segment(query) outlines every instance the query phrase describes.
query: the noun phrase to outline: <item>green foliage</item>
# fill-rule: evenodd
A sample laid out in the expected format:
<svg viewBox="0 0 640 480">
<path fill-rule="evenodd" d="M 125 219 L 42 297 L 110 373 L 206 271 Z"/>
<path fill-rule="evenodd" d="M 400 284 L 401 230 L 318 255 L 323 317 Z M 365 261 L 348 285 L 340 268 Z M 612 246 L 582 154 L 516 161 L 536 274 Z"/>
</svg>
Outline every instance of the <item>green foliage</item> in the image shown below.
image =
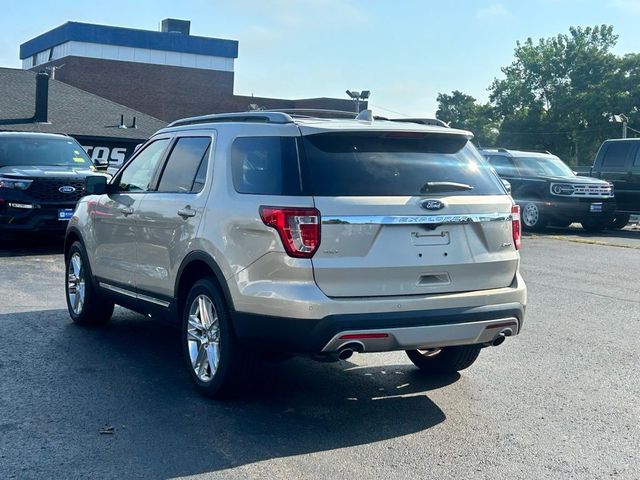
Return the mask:
<svg viewBox="0 0 640 480">
<path fill-rule="evenodd" d="M 535 42 L 530 38 L 516 45 L 513 62 L 502 69 L 504 78 L 494 80 L 490 87 L 490 105 L 479 104 L 471 97 L 457 91 L 451 95 L 439 94 L 438 100 L 443 120 L 448 115 L 453 126 L 464 125 L 472 131 L 481 132 L 477 137 L 486 138 L 487 131 L 497 127 L 499 131 L 494 144 L 502 147 L 551 151 L 571 163 L 590 164 L 603 139 L 620 137 L 621 125 L 609 122 L 611 115 L 625 113 L 630 119 L 630 125 L 640 124 L 640 55 L 633 54 L 620 57 L 611 52 L 618 39 L 611 26 L 602 25 L 593 27 L 571 27 L 569 32 Z"/>
<path fill-rule="evenodd" d="M 474 132 L 476 144 L 480 146 L 491 146 L 495 143 L 498 133 L 498 122 L 494 120 L 495 116 L 493 109 L 489 104 L 479 104 L 474 97 L 465 94 L 456 90 L 450 95 L 440 93 L 437 98 L 439 106 L 436 117 L 448 123 L 453 127 L 468 130 Z"/>
</svg>

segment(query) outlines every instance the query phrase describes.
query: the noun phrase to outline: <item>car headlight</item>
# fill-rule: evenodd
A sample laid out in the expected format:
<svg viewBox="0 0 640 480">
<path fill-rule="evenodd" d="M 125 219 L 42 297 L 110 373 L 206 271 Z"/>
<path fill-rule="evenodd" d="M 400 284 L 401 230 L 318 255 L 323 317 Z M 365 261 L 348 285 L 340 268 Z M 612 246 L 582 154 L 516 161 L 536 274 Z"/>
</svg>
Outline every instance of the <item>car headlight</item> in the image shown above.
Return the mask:
<svg viewBox="0 0 640 480">
<path fill-rule="evenodd" d="M 21 190 L 26 190 L 31 184 L 34 180 L 21 179 L 17 179 L 0 176 L 0 188 L 14 189 Z"/>
<path fill-rule="evenodd" d="M 552 184 L 551 187 L 551 193 L 557 195 L 571 195 L 573 194 L 575 190 L 573 186 L 569 184 Z"/>
</svg>

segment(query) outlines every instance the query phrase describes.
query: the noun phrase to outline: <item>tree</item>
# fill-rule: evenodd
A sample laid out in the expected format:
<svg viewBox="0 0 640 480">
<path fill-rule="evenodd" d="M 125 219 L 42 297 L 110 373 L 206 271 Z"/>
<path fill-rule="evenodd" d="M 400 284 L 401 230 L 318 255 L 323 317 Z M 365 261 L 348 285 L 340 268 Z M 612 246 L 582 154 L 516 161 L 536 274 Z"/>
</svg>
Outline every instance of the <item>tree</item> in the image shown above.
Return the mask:
<svg viewBox="0 0 640 480">
<path fill-rule="evenodd" d="M 494 145 L 498 132 L 498 123 L 494 118 L 494 113 L 493 109 L 490 105 L 478 103 L 476 99 L 457 90 L 450 94 L 452 95 L 440 93 L 437 98 L 439 108 L 436 113 L 437 118 L 441 119 L 453 127 L 468 130 L 474 133 L 476 143 L 481 146 L 489 146 Z"/>
<path fill-rule="evenodd" d="M 574 163 L 591 163 L 598 147 L 603 140 L 616 135 L 618 127 L 609 121 L 612 114 L 619 113 L 632 114 L 633 106 L 629 89 L 637 90 L 638 74 L 631 83 L 626 75 L 640 66 L 637 58 L 620 58 L 611 52 L 618 39 L 611 26 L 603 25 L 592 27 L 571 27 L 568 33 L 535 42 L 530 38 L 516 45 L 514 63 L 502 69 L 505 78 L 495 80 L 490 87 L 490 99 L 502 121 L 498 141 L 501 146 L 534 149 L 548 150 Z"/>
</svg>

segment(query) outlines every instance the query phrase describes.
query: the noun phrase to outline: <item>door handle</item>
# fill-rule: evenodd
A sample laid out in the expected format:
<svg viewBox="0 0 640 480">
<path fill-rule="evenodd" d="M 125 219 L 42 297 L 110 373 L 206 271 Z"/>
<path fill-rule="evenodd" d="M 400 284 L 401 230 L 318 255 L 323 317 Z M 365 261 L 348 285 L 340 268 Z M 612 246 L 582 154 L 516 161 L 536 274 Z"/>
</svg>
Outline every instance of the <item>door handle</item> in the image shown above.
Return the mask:
<svg viewBox="0 0 640 480">
<path fill-rule="evenodd" d="M 187 206 L 184 208 L 177 211 L 178 215 L 186 219 L 187 218 L 193 217 L 198 213 L 189 206 Z"/>
<path fill-rule="evenodd" d="M 125 217 L 134 213 L 134 209 L 131 207 L 124 207 L 120 209 L 120 211 Z"/>
</svg>

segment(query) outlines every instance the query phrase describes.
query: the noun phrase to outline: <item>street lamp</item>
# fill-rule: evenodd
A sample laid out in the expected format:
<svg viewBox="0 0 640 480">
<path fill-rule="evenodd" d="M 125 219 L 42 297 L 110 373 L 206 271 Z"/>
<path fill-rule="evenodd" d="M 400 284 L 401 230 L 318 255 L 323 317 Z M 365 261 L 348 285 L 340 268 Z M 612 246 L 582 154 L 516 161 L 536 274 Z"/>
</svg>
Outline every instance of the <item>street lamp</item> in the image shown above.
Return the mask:
<svg viewBox="0 0 640 480">
<path fill-rule="evenodd" d="M 370 90 L 363 90 L 362 92 L 346 90 L 346 94 L 354 101 L 356 113 L 360 113 L 360 101 L 368 99 L 370 95 Z"/>
<path fill-rule="evenodd" d="M 610 121 L 611 121 L 615 123 L 621 123 L 622 125 L 622 138 L 627 138 L 628 117 L 626 115 L 622 114 L 618 114 L 616 115 L 612 115 L 610 119 Z"/>
</svg>

